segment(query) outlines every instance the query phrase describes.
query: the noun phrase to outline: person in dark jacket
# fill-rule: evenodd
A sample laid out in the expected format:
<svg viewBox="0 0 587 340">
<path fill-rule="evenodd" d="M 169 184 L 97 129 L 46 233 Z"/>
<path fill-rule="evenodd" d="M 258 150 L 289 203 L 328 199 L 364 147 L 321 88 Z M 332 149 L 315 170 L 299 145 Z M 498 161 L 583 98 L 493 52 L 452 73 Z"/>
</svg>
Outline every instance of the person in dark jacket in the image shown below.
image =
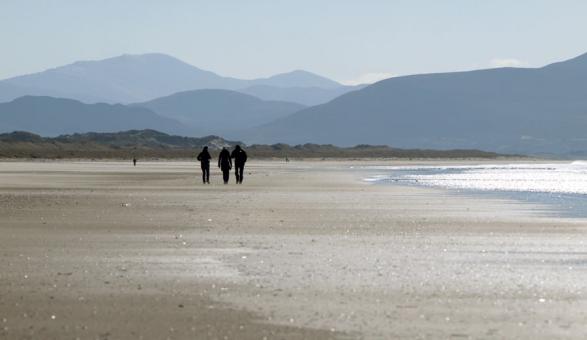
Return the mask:
<svg viewBox="0 0 587 340">
<path fill-rule="evenodd" d="M 238 145 L 236 145 L 235 148 L 231 154 L 231 158 L 234 158 L 234 162 L 236 179 L 236 183 L 241 185 L 244 177 L 244 167 L 247 160 L 247 155 L 245 151 Z"/>
<path fill-rule="evenodd" d="M 204 184 L 210 184 L 209 180 L 210 162 L 212 158 L 208 151 L 208 147 L 206 146 L 201 150 L 203 151 L 198 154 L 197 159 L 201 163 L 202 175 L 202 179 Z"/>
<path fill-rule="evenodd" d="M 218 162 L 218 166 L 221 170 L 223 174 L 223 178 L 224 184 L 228 184 L 230 171 L 232 167 L 232 162 L 230 154 L 228 150 L 224 147 L 223 148 L 219 155 Z"/>
</svg>

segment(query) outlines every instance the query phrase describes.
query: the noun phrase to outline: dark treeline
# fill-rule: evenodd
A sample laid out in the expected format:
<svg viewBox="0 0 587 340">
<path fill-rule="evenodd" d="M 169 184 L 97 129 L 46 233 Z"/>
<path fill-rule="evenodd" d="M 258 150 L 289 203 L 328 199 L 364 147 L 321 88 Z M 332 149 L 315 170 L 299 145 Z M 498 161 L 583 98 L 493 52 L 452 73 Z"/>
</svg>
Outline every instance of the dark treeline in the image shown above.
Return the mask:
<svg viewBox="0 0 587 340">
<path fill-rule="evenodd" d="M 216 136 L 211 136 L 200 138 L 173 136 L 151 130 L 134 130 L 125 132 L 109 133 L 92 133 L 68 135 L 51 138 L 24 132 L 16 132 L 5 134 L 0 134 L 0 158 L 31 158 L 54 159 L 80 158 L 91 159 L 105 159 L 154 158 L 166 159 L 193 158 L 200 151 L 203 146 L 209 146 L 211 156 L 216 160 L 222 147 L 232 148 L 241 142 L 228 141 Z M 308 144 L 293 146 L 282 144 L 273 145 L 253 145 L 246 147 L 251 158 L 280 158 L 285 159 L 320 158 L 496 158 L 505 156 L 495 153 L 476 150 L 440 150 L 398 149 L 387 146 L 379 146 L 361 145 L 345 148 L 329 145 Z"/>
<path fill-rule="evenodd" d="M 359 145 L 354 147 L 343 148 L 331 145 L 306 144 L 302 145 L 292 146 L 285 144 L 276 144 L 274 145 L 253 145 L 248 147 L 251 153 L 258 158 L 284 157 L 293 158 L 495 158 L 508 156 L 513 157 L 515 155 L 503 155 L 496 153 L 477 150 L 435 150 L 413 149 L 400 149 L 384 146 Z"/>
</svg>

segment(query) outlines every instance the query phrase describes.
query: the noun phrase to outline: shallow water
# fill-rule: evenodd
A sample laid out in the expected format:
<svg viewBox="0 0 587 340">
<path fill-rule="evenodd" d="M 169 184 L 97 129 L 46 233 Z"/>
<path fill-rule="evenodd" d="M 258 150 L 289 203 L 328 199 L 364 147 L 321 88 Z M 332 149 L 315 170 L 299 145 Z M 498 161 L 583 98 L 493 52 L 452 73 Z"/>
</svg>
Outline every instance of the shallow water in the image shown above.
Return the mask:
<svg viewBox="0 0 587 340">
<path fill-rule="evenodd" d="M 458 193 L 510 198 L 532 203 L 546 204 L 552 208 L 551 213 L 558 216 L 587 217 L 587 161 L 575 161 L 568 163 L 534 164 L 502 164 L 443 166 L 414 166 L 380 167 L 376 169 L 387 172 L 366 179 L 366 181 L 412 185 L 442 188 Z"/>
</svg>

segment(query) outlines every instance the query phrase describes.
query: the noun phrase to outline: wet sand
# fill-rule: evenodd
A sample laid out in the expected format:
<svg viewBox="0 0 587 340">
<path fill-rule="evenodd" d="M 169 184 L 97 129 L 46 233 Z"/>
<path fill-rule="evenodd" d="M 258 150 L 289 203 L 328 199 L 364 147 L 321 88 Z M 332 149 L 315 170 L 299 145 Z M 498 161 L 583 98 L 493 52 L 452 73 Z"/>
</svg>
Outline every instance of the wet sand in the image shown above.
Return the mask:
<svg viewBox="0 0 587 340">
<path fill-rule="evenodd" d="M 362 178 L 372 173 L 358 168 L 358 162 L 249 162 L 244 184 L 223 186 L 219 172 L 212 172 L 212 185 L 201 185 L 198 166 L 183 162 L 139 163 L 137 167 L 118 162 L 0 162 L 0 339 L 191 339 L 195 338 L 242 339 L 409 338 L 587 338 L 587 256 L 584 220 L 543 217 L 539 207 L 511 201 L 455 196 L 439 190 L 365 183 Z"/>
</svg>

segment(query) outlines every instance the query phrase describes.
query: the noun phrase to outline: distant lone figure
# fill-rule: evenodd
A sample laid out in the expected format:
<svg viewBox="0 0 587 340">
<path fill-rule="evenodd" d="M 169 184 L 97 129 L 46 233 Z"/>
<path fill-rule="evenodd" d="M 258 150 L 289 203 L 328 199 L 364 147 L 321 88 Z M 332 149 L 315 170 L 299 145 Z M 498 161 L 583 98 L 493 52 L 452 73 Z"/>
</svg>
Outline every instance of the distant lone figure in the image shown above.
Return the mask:
<svg viewBox="0 0 587 340">
<path fill-rule="evenodd" d="M 223 174 L 223 178 L 224 184 L 228 184 L 230 171 L 232 167 L 232 162 L 231 158 L 230 153 L 224 146 L 223 148 L 219 155 L 218 162 L 218 166 L 221 170 Z"/>
<path fill-rule="evenodd" d="M 133 165 L 136 166 L 137 162 L 137 161 L 136 157 L 133 157 Z"/>
<path fill-rule="evenodd" d="M 205 146 L 202 151 L 198 154 L 197 159 L 201 163 L 202 175 L 202 179 L 204 184 L 209 183 L 210 160 L 212 159 L 212 158 L 208 151 L 208 147 L 206 146 Z"/>
<path fill-rule="evenodd" d="M 240 145 L 236 145 L 231 155 L 231 158 L 234 158 L 236 181 L 237 184 L 242 184 L 243 179 L 244 175 L 244 167 L 247 160 L 247 155 L 245 151 L 241 149 Z"/>
</svg>

